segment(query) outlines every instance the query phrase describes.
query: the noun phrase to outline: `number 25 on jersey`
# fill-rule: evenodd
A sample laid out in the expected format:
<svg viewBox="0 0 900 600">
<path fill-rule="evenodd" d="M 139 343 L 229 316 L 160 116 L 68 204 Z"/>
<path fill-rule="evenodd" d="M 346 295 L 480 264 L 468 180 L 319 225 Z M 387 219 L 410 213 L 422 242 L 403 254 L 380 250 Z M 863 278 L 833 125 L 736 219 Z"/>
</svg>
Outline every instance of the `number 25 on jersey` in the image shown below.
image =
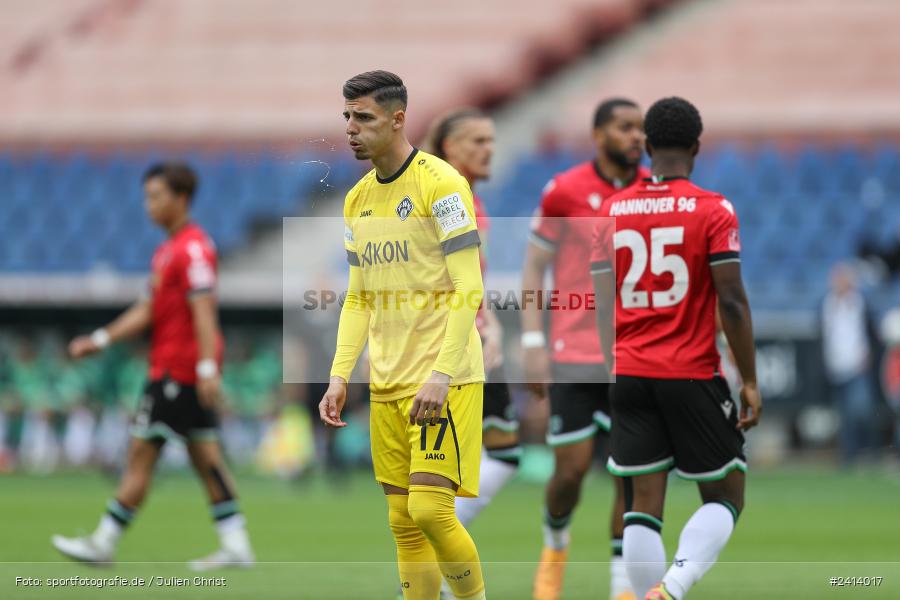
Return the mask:
<svg viewBox="0 0 900 600">
<path fill-rule="evenodd" d="M 662 308 L 674 306 L 681 302 L 687 294 L 689 282 L 688 265 L 680 255 L 673 253 L 666 254 L 667 247 L 684 244 L 684 226 L 654 228 L 650 230 L 649 251 L 647 242 L 642 234 L 636 230 L 630 229 L 617 231 L 614 236 L 614 246 L 616 251 L 623 248 L 630 249 L 632 259 L 621 285 L 620 295 L 621 305 L 624 309 L 649 308 Z M 651 274 L 658 276 L 668 273 L 672 273 L 673 281 L 672 286 L 665 290 L 644 291 L 635 289 L 648 267 L 648 263 Z"/>
</svg>

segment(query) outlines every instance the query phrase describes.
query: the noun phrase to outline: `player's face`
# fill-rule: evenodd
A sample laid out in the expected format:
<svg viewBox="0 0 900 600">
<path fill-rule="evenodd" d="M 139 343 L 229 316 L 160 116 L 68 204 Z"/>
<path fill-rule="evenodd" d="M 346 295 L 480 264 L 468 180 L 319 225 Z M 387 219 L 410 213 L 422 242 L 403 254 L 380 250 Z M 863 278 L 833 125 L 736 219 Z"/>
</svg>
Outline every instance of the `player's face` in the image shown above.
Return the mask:
<svg viewBox="0 0 900 600">
<path fill-rule="evenodd" d="M 144 203 L 146 212 L 155 223 L 164 226 L 176 219 L 181 209 L 182 200 L 174 194 L 162 177 L 152 177 L 144 183 Z"/>
<path fill-rule="evenodd" d="M 346 100 L 343 115 L 347 123 L 346 132 L 351 149 L 358 160 L 365 160 L 380 156 L 391 144 L 397 131 L 402 128 L 404 117 L 404 110 L 393 110 L 378 104 L 370 95 L 353 100 Z"/>
<path fill-rule="evenodd" d="M 612 161 L 624 167 L 636 167 L 640 162 L 644 147 L 645 139 L 643 117 L 640 110 L 636 107 L 620 106 L 614 109 L 612 119 L 605 125 L 595 131 L 595 140 L 598 145 L 598 152 L 602 152 Z"/>
<path fill-rule="evenodd" d="M 494 149 L 495 133 L 494 125 L 492 119 L 468 119 L 458 125 L 455 131 L 447 139 L 444 147 L 448 161 L 464 176 L 471 181 L 490 178 L 491 168 L 491 161 Z"/>
</svg>

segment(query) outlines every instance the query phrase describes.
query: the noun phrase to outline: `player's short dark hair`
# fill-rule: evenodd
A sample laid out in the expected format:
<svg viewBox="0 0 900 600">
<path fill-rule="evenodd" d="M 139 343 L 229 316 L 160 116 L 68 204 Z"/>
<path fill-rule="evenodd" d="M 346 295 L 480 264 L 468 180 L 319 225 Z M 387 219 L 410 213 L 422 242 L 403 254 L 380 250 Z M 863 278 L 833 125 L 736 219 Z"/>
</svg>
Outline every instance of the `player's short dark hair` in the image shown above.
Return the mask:
<svg viewBox="0 0 900 600">
<path fill-rule="evenodd" d="M 442 159 L 446 159 L 446 155 L 443 147 L 445 141 L 456 129 L 461 124 L 471 119 L 486 119 L 490 117 L 481 109 L 468 107 L 456 110 L 451 112 L 436 120 L 429 131 L 424 144 L 426 151 Z"/>
<path fill-rule="evenodd" d="M 690 149 L 698 142 L 703 129 L 701 117 L 696 107 L 685 99 L 678 97 L 669 97 L 658 100 L 650 107 L 645 116 L 644 125 L 647 143 L 654 148 L 675 148 Z"/>
<path fill-rule="evenodd" d="M 173 194 L 186 196 L 188 203 L 192 201 L 198 185 L 198 180 L 195 172 L 190 166 L 182 162 L 162 162 L 152 164 L 144 173 L 142 181 L 145 183 L 152 178 L 161 177 Z"/>
<path fill-rule="evenodd" d="M 602 127 L 612 120 L 615 109 L 621 107 L 638 108 L 638 104 L 632 100 L 621 97 L 614 97 L 602 101 L 595 109 L 593 119 L 593 128 L 596 129 Z"/>
<path fill-rule="evenodd" d="M 343 95 L 346 100 L 352 100 L 371 95 L 377 104 L 383 106 L 392 102 L 399 102 L 405 110 L 407 103 L 407 90 L 401 78 L 395 74 L 382 70 L 375 70 L 359 74 L 347 80 L 343 86 Z"/>
</svg>

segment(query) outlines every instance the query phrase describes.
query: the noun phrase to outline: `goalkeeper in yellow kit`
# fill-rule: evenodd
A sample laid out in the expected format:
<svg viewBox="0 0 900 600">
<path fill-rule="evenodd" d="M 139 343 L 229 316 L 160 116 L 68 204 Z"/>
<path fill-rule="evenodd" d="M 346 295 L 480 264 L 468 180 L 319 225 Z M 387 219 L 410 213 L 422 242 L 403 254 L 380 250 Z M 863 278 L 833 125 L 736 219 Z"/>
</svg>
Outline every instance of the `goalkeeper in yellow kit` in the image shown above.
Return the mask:
<svg viewBox="0 0 900 600">
<path fill-rule="evenodd" d="M 457 598 L 484 599 L 484 583 L 476 545 L 455 515 L 455 495 L 477 497 L 481 451 L 481 423 L 484 374 L 480 339 L 473 323 L 483 296 L 476 225 L 471 191 L 466 180 L 445 162 L 411 146 L 404 132 L 407 92 L 400 77 L 384 71 L 372 71 L 355 76 L 344 84 L 346 130 L 351 148 L 358 160 L 371 160 L 375 167 L 348 192 L 344 205 L 345 246 L 350 269 L 348 289 L 341 315 L 329 387 L 320 404 L 320 417 L 327 426 L 340 427 L 348 380 L 361 351 L 368 340 L 371 388 L 371 447 L 376 480 L 382 485 L 388 502 L 390 526 L 396 542 L 401 585 L 405 599 L 438 600 L 443 575 Z"/>
</svg>

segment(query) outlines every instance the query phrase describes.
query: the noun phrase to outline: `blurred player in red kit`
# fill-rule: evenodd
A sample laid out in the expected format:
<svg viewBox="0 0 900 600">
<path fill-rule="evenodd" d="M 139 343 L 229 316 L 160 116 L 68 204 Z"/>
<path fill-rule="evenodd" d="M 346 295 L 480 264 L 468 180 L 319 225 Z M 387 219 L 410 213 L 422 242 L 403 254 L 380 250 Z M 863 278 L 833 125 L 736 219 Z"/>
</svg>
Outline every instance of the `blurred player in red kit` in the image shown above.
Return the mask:
<svg viewBox="0 0 900 600">
<path fill-rule="evenodd" d="M 750 311 L 741 278 L 738 221 L 732 204 L 719 194 L 699 188 L 689 180 L 703 124 L 695 106 L 680 98 L 666 98 L 655 103 L 646 113 L 647 152 L 652 161 L 652 178 L 605 200 L 600 214 L 608 218 L 596 229 L 591 258 L 601 345 L 615 378 L 609 389 L 612 420 L 609 471 L 626 479 L 632 505 L 626 508 L 623 547 L 625 564 L 636 593 L 647 600 L 681 600 L 714 563 L 727 542 L 743 508 L 746 464 L 743 432 L 757 424 L 762 409 L 755 368 L 755 350 Z M 703 503 L 685 525 L 669 571 L 661 534 L 663 511 L 668 472 L 673 468 L 680 477 L 697 482 Z M 716 345 L 716 306 L 741 378 L 741 407 L 735 406 L 719 370 L 720 360 Z"/>
<path fill-rule="evenodd" d="M 186 165 L 177 162 L 152 165 L 143 177 L 145 205 L 149 217 L 170 236 L 154 252 L 148 297 L 140 300 L 111 323 L 88 336 L 77 337 L 68 346 L 74 360 L 101 351 L 110 344 L 140 334 L 149 328 L 152 332 L 149 361 L 148 382 L 131 427 L 131 439 L 125 470 L 117 491 L 93 534 L 80 538 L 52 537 L 52 542 L 58 551 L 71 558 L 88 563 L 102 564 L 112 562 L 117 543 L 144 500 L 151 483 L 153 471 L 166 441 L 175 437 L 185 442 L 193 465 L 206 490 L 221 543 L 219 551 L 189 564 L 195 570 L 202 571 L 227 566 L 248 566 L 255 563 L 243 517 L 239 509 L 234 484 L 226 466 L 218 437 L 218 405 L 221 385 L 220 370 L 224 347 L 218 321 L 215 287 L 217 282 L 217 259 L 214 244 L 190 218 L 190 206 L 198 182 L 195 173 Z"/>
<path fill-rule="evenodd" d="M 598 340 L 594 312 L 586 306 L 563 306 L 551 312 L 549 344 L 544 335 L 542 310 L 533 303 L 524 302 L 522 316 L 522 346 L 530 389 L 541 398 L 549 395 L 551 416 L 546 440 L 555 453 L 555 470 L 547 487 L 544 514 L 544 546 L 534 583 L 534 599 L 554 600 L 560 597 L 569 544 L 569 526 L 580 495 L 582 481 L 592 464 L 595 434 L 599 428 L 608 432 L 610 423 L 607 393 L 608 373 Z M 526 252 L 522 283 L 523 296 L 543 288 L 545 271 L 551 267 L 555 289 L 561 297 L 586 299 L 592 295 L 589 255 L 593 227 L 603 199 L 632 184 L 649 172 L 639 166 L 644 144 L 643 119 L 639 107 L 629 99 L 613 98 L 600 103 L 594 114 L 593 137 L 597 150 L 596 157 L 555 176 L 546 186 Z M 611 599 L 620 600 L 633 598 L 621 558 L 622 520 L 624 505 L 621 481 L 616 477 L 616 498 L 611 519 Z"/>
</svg>

